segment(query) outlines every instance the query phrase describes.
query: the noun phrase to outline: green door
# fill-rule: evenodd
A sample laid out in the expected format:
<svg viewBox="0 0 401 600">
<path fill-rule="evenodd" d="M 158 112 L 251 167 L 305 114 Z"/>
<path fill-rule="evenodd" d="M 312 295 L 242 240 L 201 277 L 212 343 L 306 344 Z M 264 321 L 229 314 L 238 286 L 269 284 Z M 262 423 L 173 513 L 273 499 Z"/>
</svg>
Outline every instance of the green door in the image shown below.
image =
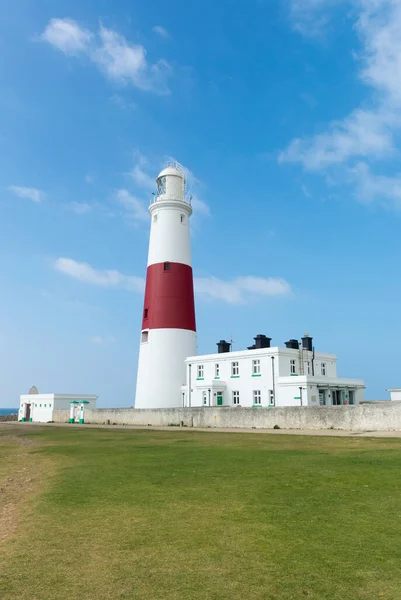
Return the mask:
<svg viewBox="0 0 401 600">
<path fill-rule="evenodd" d="M 217 406 L 222 406 L 223 404 L 223 396 L 221 394 L 217 394 Z"/>
</svg>

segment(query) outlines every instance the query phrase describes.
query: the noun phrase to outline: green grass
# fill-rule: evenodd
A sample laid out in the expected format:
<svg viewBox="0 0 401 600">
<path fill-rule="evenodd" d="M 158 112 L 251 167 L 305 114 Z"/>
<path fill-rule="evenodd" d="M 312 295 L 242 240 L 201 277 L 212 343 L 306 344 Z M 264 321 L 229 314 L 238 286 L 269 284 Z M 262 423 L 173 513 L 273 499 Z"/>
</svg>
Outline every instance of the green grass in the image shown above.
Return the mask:
<svg viewBox="0 0 401 600">
<path fill-rule="evenodd" d="M 24 504 L 16 534 L 7 541 L 0 558 L 0 597 L 4 600 L 74 600 L 78 599 L 193 600 L 286 600 L 302 598 L 345 600 L 382 598 L 396 600 L 401 599 L 401 440 L 391 439 L 301 437 L 246 434 L 200 433 L 174 430 L 165 432 L 51 428 L 40 430 L 32 429 L 29 437 L 36 443 L 29 448 L 29 459 L 47 465 L 34 498 Z"/>
</svg>

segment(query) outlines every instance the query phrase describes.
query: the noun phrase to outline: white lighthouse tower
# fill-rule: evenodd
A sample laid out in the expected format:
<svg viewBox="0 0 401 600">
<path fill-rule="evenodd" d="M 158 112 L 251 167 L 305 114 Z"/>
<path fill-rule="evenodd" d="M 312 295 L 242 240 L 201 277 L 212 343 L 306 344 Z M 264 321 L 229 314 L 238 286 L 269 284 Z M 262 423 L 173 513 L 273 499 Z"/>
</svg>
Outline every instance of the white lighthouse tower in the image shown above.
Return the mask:
<svg viewBox="0 0 401 600">
<path fill-rule="evenodd" d="M 150 205 L 151 226 L 146 284 L 139 357 L 135 405 L 136 409 L 180 407 L 182 404 L 180 387 L 186 382 L 185 359 L 197 354 L 193 278 L 191 260 L 189 219 L 192 213 L 191 205 L 186 196 L 184 171 L 180 165 L 174 163 L 163 170 L 156 179 L 157 187 L 157 195 Z"/>
</svg>

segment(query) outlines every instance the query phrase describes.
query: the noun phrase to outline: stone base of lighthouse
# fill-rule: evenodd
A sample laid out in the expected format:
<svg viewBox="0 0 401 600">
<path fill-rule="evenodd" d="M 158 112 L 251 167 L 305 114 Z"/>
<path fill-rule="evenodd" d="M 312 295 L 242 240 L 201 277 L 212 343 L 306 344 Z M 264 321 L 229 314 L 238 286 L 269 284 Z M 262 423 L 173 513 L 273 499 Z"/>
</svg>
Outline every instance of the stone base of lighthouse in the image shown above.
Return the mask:
<svg viewBox="0 0 401 600">
<path fill-rule="evenodd" d="M 185 359 L 189 356 L 193 356 L 197 354 L 196 332 L 182 329 L 151 329 L 142 333 L 139 356 L 138 373 L 135 402 L 135 408 L 140 409 L 167 408 L 173 408 L 182 406 L 181 386 L 186 383 L 186 372 Z"/>
</svg>

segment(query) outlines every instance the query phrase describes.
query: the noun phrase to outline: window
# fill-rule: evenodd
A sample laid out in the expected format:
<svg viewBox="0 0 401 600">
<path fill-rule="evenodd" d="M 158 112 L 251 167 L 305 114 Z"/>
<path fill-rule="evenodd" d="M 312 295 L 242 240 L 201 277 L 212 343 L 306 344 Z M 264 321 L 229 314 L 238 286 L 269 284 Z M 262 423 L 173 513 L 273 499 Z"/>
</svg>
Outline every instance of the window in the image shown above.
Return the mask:
<svg viewBox="0 0 401 600">
<path fill-rule="evenodd" d="M 44 408 L 46 408 L 46 404 L 44 404 Z"/>
<path fill-rule="evenodd" d="M 148 308 L 145 308 L 144 311 L 144 319 L 147 319 L 148 317 Z"/>
<path fill-rule="evenodd" d="M 273 390 L 269 390 L 269 405 L 274 405 L 275 403 L 274 396 L 274 392 Z"/>
<path fill-rule="evenodd" d="M 39 405 L 35 404 L 35 408 L 37 408 L 37 406 Z"/>
<path fill-rule="evenodd" d="M 202 395 L 203 399 L 203 405 L 206 406 L 207 406 L 208 402 L 207 401 L 207 392 L 205 391 L 204 390 Z"/>
<path fill-rule="evenodd" d="M 234 391 L 232 392 L 233 400 L 233 405 L 239 405 L 240 401 L 240 396 L 239 391 Z"/>
<path fill-rule="evenodd" d="M 183 223 L 185 222 L 185 217 L 182 213 L 180 216 L 180 220 L 182 224 Z"/>
<path fill-rule="evenodd" d="M 232 362 L 231 365 L 231 369 L 232 377 L 238 377 L 239 375 L 239 363 L 237 362 Z"/>
<path fill-rule="evenodd" d="M 141 335 L 141 343 L 145 343 L 148 342 L 149 338 L 149 332 L 147 331 L 143 331 Z"/>
<path fill-rule="evenodd" d="M 166 193 L 166 182 L 167 180 L 165 176 L 160 178 L 157 181 L 157 189 L 158 195 L 162 195 Z"/>
<path fill-rule="evenodd" d="M 53 407 L 51 406 L 53 405 L 49 404 L 49 408 Z"/>
<path fill-rule="evenodd" d="M 310 375 L 311 373 L 311 371 L 310 362 L 307 362 L 307 374 Z"/>
<path fill-rule="evenodd" d="M 293 360 L 290 360 L 290 373 L 292 374 L 296 374 L 296 362 L 293 358 Z"/>
<path fill-rule="evenodd" d="M 220 376 L 220 366 L 219 364 L 215 364 L 215 378 L 219 378 Z"/>
<path fill-rule="evenodd" d="M 40 407 L 42 407 L 42 404 L 40 404 Z"/>
<path fill-rule="evenodd" d="M 165 273 L 166 271 L 170 271 L 171 269 L 171 263 L 169 262 L 165 262 L 164 265 L 164 269 Z"/>
<path fill-rule="evenodd" d="M 256 405 L 261 405 L 261 391 L 259 390 L 254 390 L 253 393 L 253 404 Z"/>
<path fill-rule="evenodd" d="M 258 359 L 252 361 L 252 374 L 255 375 L 260 375 L 261 371 L 260 366 L 260 360 Z"/>
<path fill-rule="evenodd" d="M 321 375 L 324 376 L 326 375 L 326 363 L 321 363 Z"/>
<path fill-rule="evenodd" d="M 199 379 L 203 379 L 204 377 L 204 366 L 202 365 L 198 365 L 197 370 L 197 378 Z"/>
<path fill-rule="evenodd" d="M 349 393 L 349 403 L 350 405 L 354 405 L 355 403 L 355 399 L 354 392 L 353 390 L 349 390 L 348 395 Z"/>
<path fill-rule="evenodd" d="M 157 222 L 157 217 L 159 216 L 155 215 L 153 217 L 153 222 L 157 223 L 155 222 Z"/>
</svg>

